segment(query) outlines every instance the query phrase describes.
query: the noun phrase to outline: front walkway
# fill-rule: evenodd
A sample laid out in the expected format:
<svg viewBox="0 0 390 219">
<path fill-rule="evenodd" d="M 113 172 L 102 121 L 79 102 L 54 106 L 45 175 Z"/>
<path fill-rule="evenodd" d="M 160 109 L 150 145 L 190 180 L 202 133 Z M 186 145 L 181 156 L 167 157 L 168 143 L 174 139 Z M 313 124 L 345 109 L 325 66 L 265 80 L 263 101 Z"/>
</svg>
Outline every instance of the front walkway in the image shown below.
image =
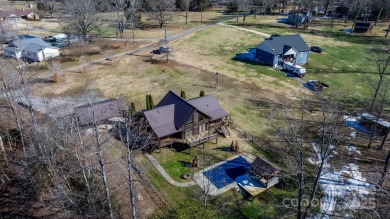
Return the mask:
<svg viewBox="0 0 390 219">
<path fill-rule="evenodd" d="M 196 185 L 195 181 L 191 181 L 182 183 L 176 181 L 172 179 L 168 173 L 164 170 L 158 162 L 152 155 L 148 154 L 146 154 L 146 156 L 149 160 L 155 167 L 165 179 L 166 181 L 172 185 L 179 187 L 188 187 Z"/>
</svg>

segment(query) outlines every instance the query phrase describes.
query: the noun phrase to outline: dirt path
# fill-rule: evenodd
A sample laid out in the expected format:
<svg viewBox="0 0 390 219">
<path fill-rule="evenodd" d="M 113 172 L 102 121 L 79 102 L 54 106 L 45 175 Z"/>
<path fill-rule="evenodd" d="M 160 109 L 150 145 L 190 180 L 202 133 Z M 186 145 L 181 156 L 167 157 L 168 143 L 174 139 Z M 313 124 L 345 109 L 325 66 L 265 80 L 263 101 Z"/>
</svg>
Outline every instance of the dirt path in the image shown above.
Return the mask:
<svg viewBox="0 0 390 219">
<path fill-rule="evenodd" d="M 260 35 L 266 38 L 270 37 L 271 35 L 261 32 L 249 29 L 236 26 L 232 25 L 225 24 L 222 22 L 218 22 L 217 24 L 221 26 L 223 26 L 237 29 L 253 33 Z"/>
</svg>

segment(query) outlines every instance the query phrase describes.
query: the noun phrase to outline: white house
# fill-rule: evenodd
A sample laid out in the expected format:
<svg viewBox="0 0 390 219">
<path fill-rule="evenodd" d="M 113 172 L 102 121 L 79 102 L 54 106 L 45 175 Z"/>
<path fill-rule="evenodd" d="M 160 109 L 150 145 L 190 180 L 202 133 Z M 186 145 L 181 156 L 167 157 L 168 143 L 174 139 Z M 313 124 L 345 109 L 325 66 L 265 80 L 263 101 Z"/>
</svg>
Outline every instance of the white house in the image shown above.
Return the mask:
<svg viewBox="0 0 390 219">
<path fill-rule="evenodd" d="M 40 62 L 60 55 L 58 48 L 52 46 L 48 43 L 39 38 L 32 38 L 28 39 L 22 39 L 16 40 L 11 42 L 8 47 L 4 48 L 4 57 L 10 57 L 18 59 L 23 58 L 27 59 L 29 61 L 36 62 Z"/>
<path fill-rule="evenodd" d="M 31 61 L 40 62 L 52 58 L 56 57 L 60 55 L 59 50 L 59 49 L 55 47 L 39 45 L 39 44 L 30 43 L 24 48 L 23 52 L 23 56 L 27 58 L 27 59 Z"/>
</svg>

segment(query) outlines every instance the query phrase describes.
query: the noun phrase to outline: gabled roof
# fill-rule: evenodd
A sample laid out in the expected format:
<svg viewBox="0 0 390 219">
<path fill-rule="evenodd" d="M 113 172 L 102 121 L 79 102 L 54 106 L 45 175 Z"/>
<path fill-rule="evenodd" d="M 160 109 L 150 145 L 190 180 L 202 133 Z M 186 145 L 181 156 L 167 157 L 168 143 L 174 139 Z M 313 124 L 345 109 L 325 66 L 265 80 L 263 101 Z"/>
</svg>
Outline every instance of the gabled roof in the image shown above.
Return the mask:
<svg viewBox="0 0 390 219">
<path fill-rule="evenodd" d="M 165 106 L 157 107 L 151 110 L 145 111 L 144 114 L 149 123 L 149 124 L 158 137 L 159 138 L 161 138 L 175 133 L 178 131 L 175 126 L 174 121 L 174 116 L 175 106 L 173 104 Z"/>
<path fill-rule="evenodd" d="M 174 122 L 175 126 L 177 129 L 181 127 L 187 122 L 190 117 L 196 110 L 196 108 L 187 102 L 187 101 L 171 91 L 169 91 L 159 103 L 157 107 L 165 106 L 173 104 L 174 106 Z"/>
<path fill-rule="evenodd" d="M 34 13 L 32 10 L 27 10 L 21 9 L 23 10 L 15 10 L 14 14 L 21 17 L 22 16 L 24 16 Z"/>
<path fill-rule="evenodd" d="M 376 117 L 370 114 L 366 113 L 362 113 L 361 116 L 361 117 L 366 119 L 372 122 L 380 125 L 386 128 L 390 128 L 390 122 L 384 120 L 379 118 L 379 119 Z"/>
<path fill-rule="evenodd" d="M 37 53 L 47 48 L 54 48 L 56 47 L 46 46 L 45 46 L 33 43 L 29 43 L 23 50 L 33 53 Z"/>
<path fill-rule="evenodd" d="M 126 109 L 123 104 L 120 100 L 112 99 L 108 99 L 110 100 L 105 100 L 98 102 L 75 107 L 75 113 L 77 117 L 79 125 L 81 125 L 81 126 L 94 123 L 94 120 L 99 123 L 100 122 L 111 118 L 118 117 L 122 117 L 123 113 Z"/>
<path fill-rule="evenodd" d="M 228 116 L 228 114 L 222 107 L 214 96 L 211 95 L 205 96 L 192 99 L 188 100 L 188 103 L 195 107 L 201 112 L 211 118 L 210 122 L 211 121 L 217 120 L 222 118 Z"/>
<path fill-rule="evenodd" d="M 229 114 L 223 109 L 214 96 L 207 96 L 191 99 L 187 101 L 171 91 L 169 91 L 154 109 L 143 112 L 151 127 L 156 134 L 159 138 L 167 136 L 181 131 L 181 129 L 194 113 L 196 111 L 198 111 L 206 116 L 210 118 L 210 122 L 224 117 Z"/>
<path fill-rule="evenodd" d="M 40 46 L 41 47 L 47 47 L 51 45 L 40 38 L 31 38 L 29 39 L 22 39 L 13 41 L 12 44 L 22 50 L 23 50 L 30 44 L 35 44 Z"/>
<path fill-rule="evenodd" d="M 294 35 L 276 36 L 272 36 L 268 38 L 256 47 L 256 48 L 267 52 L 275 55 L 282 54 L 285 46 L 289 46 L 300 52 L 305 51 L 309 51 L 309 47 L 308 46 L 303 39 L 298 33 Z"/>
<path fill-rule="evenodd" d="M 256 157 L 256 158 L 252 164 L 251 165 L 252 169 L 255 174 L 264 178 L 268 180 L 269 179 L 276 175 L 278 172 L 279 174 L 280 169 L 272 164 L 266 160 L 259 157 Z"/>
</svg>

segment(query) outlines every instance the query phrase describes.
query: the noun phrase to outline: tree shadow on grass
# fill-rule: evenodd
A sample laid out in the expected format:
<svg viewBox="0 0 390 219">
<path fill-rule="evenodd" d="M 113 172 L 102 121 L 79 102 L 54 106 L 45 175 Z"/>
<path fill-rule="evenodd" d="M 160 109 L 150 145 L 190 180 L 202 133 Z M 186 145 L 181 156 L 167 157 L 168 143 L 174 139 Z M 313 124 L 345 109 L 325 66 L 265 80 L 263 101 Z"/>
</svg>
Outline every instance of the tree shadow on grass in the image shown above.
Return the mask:
<svg viewBox="0 0 390 219">
<path fill-rule="evenodd" d="M 179 161 L 177 162 L 181 164 L 181 166 L 189 168 L 191 164 L 190 162 L 186 161 Z"/>
</svg>

